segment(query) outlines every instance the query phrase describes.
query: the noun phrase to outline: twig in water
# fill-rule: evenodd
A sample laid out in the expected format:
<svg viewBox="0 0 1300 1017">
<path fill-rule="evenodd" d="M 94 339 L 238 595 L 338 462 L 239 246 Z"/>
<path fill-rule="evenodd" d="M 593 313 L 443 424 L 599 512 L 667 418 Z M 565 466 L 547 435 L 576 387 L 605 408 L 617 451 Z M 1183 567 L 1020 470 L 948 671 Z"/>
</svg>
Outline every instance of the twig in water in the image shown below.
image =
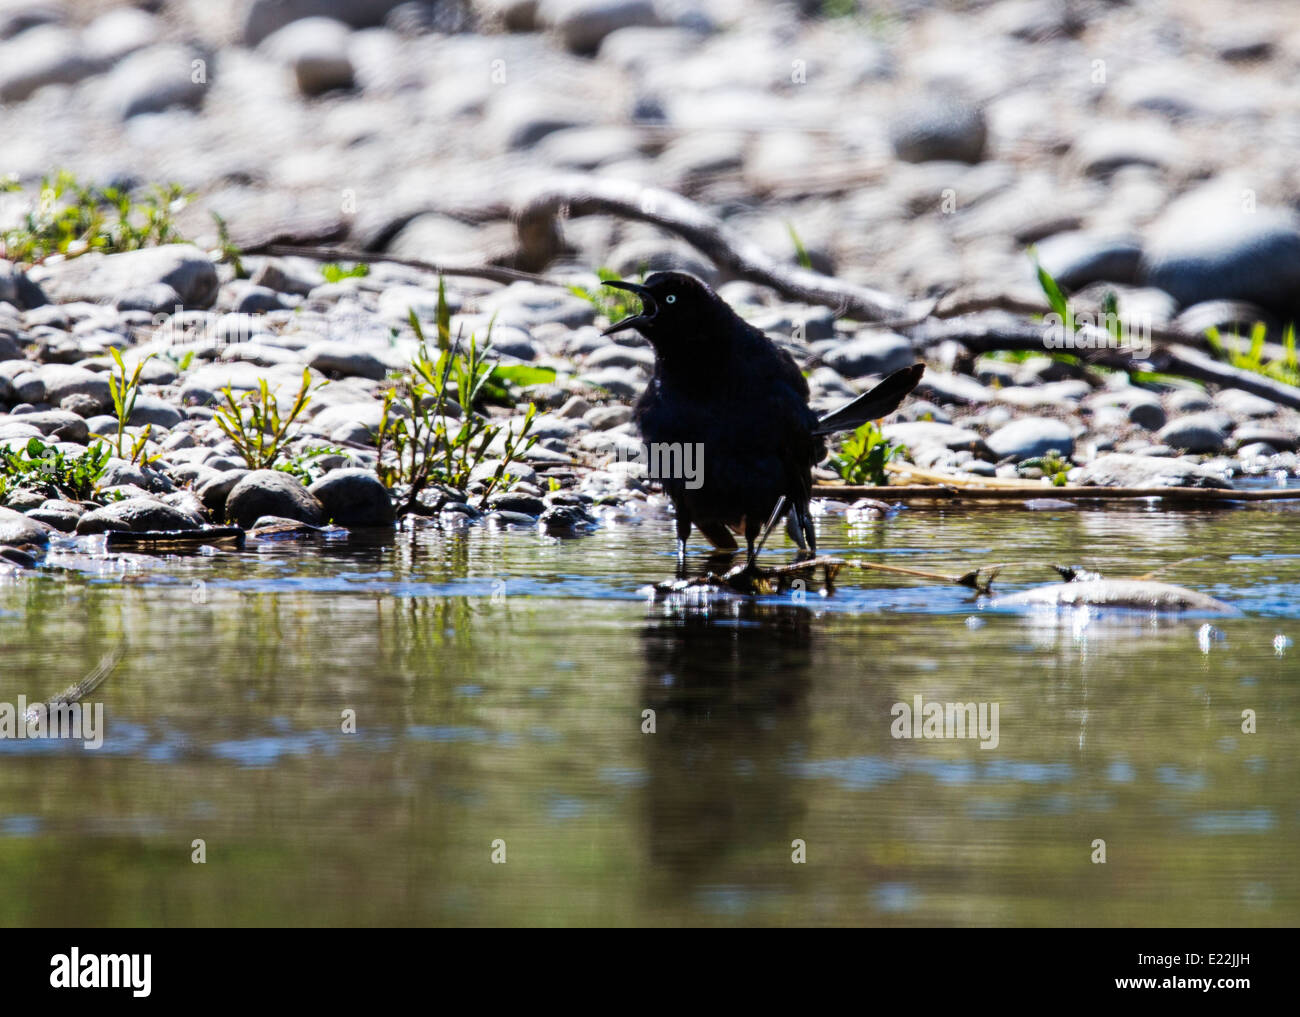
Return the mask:
<svg viewBox="0 0 1300 1017">
<path fill-rule="evenodd" d="M 24 715 L 24 724 L 31 725 L 38 717 L 42 705 L 48 714 L 48 708 L 76 703 L 95 690 L 115 669 L 125 654 L 125 644 L 119 644 L 116 648 L 101 658 L 100 662 L 86 677 L 59 693 L 48 698 L 44 704 L 33 705 Z"/>
</svg>

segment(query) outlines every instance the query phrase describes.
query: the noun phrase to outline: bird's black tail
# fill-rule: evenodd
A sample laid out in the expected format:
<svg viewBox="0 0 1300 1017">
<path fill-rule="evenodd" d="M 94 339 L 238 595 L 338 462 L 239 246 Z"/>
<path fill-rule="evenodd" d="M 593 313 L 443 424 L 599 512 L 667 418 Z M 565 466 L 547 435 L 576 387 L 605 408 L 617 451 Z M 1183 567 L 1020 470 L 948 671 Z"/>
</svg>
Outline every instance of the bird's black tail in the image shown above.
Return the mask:
<svg viewBox="0 0 1300 1017">
<path fill-rule="evenodd" d="M 891 374 L 871 390 L 836 410 L 820 418 L 812 434 L 822 436 L 854 429 L 869 421 L 878 419 L 894 411 L 919 382 L 924 372 L 924 364 L 919 362 Z"/>
</svg>

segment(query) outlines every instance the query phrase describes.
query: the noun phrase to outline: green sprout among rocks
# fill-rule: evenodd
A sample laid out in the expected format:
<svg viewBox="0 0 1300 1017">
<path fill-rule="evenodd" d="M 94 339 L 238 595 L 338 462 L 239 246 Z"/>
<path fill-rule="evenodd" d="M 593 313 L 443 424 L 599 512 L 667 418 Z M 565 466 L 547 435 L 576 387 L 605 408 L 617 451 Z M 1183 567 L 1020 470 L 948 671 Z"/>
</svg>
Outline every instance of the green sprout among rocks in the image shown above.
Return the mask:
<svg viewBox="0 0 1300 1017">
<path fill-rule="evenodd" d="M 17 226 L 0 233 L 0 257 L 19 263 L 37 264 L 56 254 L 71 257 L 90 251 L 116 253 L 183 241 L 173 218 L 193 196 L 178 184 L 155 185 L 137 201 L 128 190 L 114 187 L 98 187 L 80 182 L 70 171 L 62 170 L 42 179 L 39 196 Z M 0 178 L 0 191 L 16 192 L 23 189 L 13 177 Z"/>
<path fill-rule="evenodd" d="M 1024 474 L 1036 470 L 1049 479 L 1054 486 L 1066 486 L 1068 482 L 1068 473 L 1073 464 L 1056 449 L 1050 449 L 1044 455 L 1023 460 L 1018 467 L 1018 471 Z"/>
<path fill-rule="evenodd" d="M 889 462 L 903 455 L 906 451 L 904 446 L 889 443 L 875 422 L 869 421 L 859 427 L 843 440 L 840 451 L 832 456 L 831 467 L 849 485 L 887 486 L 888 482 L 886 466 Z"/>
<path fill-rule="evenodd" d="M 349 268 L 345 268 L 339 263 L 330 262 L 320 266 L 322 277 L 329 283 L 336 283 L 348 278 L 364 278 L 370 273 L 369 265 L 365 263 L 355 263 Z"/>
<path fill-rule="evenodd" d="M 387 488 L 405 488 L 404 509 L 411 510 L 423 490 L 433 483 L 462 491 L 468 490 L 475 470 L 486 458 L 489 448 L 504 429 L 473 409 L 494 385 L 494 366 L 485 358 L 491 335 L 481 348 L 472 334 L 467 342 L 451 339 L 450 312 L 441 280 L 436 314 L 437 351 L 431 351 L 419 318 L 412 309 L 408 319 L 419 343 L 415 356 L 385 394 L 378 436 L 377 476 Z M 508 466 L 534 445 L 536 438 L 528 436 L 537 410 L 530 402 L 519 431 L 506 427 L 501 457 L 495 470 L 484 482 L 480 506 L 497 487 L 509 483 Z"/>
<path fill-rule="evenodd" d="M 1300 386 L 1300 362 L 1297 358 L 1297 340 L 1295 323 L 1290 323 L 1283 332 L 1282 355 L 1270 360 L 1265 360 L 1265 344 L 1267 337 L 1267 326 L 1258 321 L 1252 329 L 1249 344 L 1243 351 L 1239 335 L 1223 336 L 1218 328 L 1212 327 L 1206 330 L 1207 342 L 1218 358 L 1241 370 L 1246 370 L 1294 386 Z"/>
<path fill-rule="evenodd" d="M 27 488 L 82 501 L 91 497 L 111 455 L 111 448 L 103 442 L 97 442 L 84 452 L 72 455 L 33 436 L 25 445 L 17 449 L 0 446 L 0 503 L 4 502 L 10 489 Z"/>
<path fill-rule="evenodd" d="M 259 390 L 238 398 L 229 385 L 220 390 L 226 404 L 218 408 L 213 419 L 234 444 L 250 470 L 268 469 L 272 466 L 291 440 L 291 429 L 311 399 L 312 392 L 319 389 L 324 382 L 312 389 L 310 370 L 304 369 L 300 387 L 286 415 L 281 416 L 277 399 L 264 378 L 259 378 Z"/>
<path fill-rule="evenodd" d="M 304 450 L 276 463 L 273 468 L 296 477 L 305 487 L 324 477 L 327 471 L 319 460 L 329 457 L 349 455 L 346 449 L 332 445 L 325 445 Z"/>
<path fill-rule="evenodd" d="M 568 287 L 570 292 L 591 304 L 597 312 L 612 322 L 629 316 L 634 313 L 639 303 L 639 299 L 626 291 L 606 288 L 602 285 L 593 290 L 575 284 Z M 601 283 L 621 280 L 623 276 L 607 268 L 600 268 L 595 272 Z M 645 272 L 643 268 L 639 273 L 640 280 L 644 282 Z"/>
<path fill-rule="evenodd" d="M 117 457 L 126 459 L 133 464 L 145 465 L 161 456 L 149 457 L 146 452 L 147 443 L 152 431 L 152 425 L 145 425 L 128 450 L 126 446 L 126 429 L 129 424 L 138 397 L 141 377 L 145 364 L 155 355 L 151 353 L 137 362 L 133 371 L 128 379 L 126 364 L 117 348 L 109 348 L 115 366 L 109 377 L 110 389 L 117 425 L 114 449 Z"/>
</svg>

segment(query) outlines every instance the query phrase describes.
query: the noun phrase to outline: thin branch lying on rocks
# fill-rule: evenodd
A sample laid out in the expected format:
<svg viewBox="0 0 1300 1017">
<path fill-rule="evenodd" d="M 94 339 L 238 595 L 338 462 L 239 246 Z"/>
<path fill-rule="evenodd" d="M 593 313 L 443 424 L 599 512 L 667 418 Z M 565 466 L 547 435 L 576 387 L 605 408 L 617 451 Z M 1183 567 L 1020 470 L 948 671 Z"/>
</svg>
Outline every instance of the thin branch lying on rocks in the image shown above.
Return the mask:
<svg viewBox="0 0 1300 1017">
<path fill-rule="evenodd" d="M 885 468 L 888 473 L 903 477 L 905 482 L 938 484 L 948 487 L 965 487 L 1044 490 L 1044 486 L 1039 481 L 1025 478 L 985 477 L 971 473 L 959 475 L 949 474 L 924 469 L 907 462 L 894 461 L 886 464 Z"/>
<path fill-rule="evenodd" d="M 1199 351 L 1179 343 L 1155 349 L 1150 359 L 1156 370 L 1201 381 L 1239 389 L 1293 408 L 1300 408 L 1300 389 L 1254 372 L 1235 367 L 1217 360 Z"/>
<path fill-rule="evenodd" d="M 882 291 L 841 281 L 807 269 L 777 262 L 757 245 L 735 233 L 720 220 L 698 204 L 672 192 L 615 179 L 578 175 L 545 181 L 516 202 L 514 215 L 519 246 L 517 265 L 528 271 L 540 270 L 565 250 L 559 222 L 563 219 L 597 214 L 612 215 L 648 222 L 680 236 L 734 277 L 771 287 L 787 299 L 834 308 L 839 315 L 870 322 L 910 317 L 912 310 L 906 302 Z"/>
<path fill-rule="evenodd" d="M 1065 349 L 1087 362 L 1126 371 L 1159 372 L 1243 390 L 1292 408 L 1300 409 L 1300 389 L 1257 373 L 1229 365 L 1182 343 L 1160 344 L 1144 355 L 1130 348 L 1108 348 L 1094 342 L 1090 348 Z M 1004 351 L 1053 352 L 1044 345 L 1043 327 L 1040 323 L 930 319 L 906 330 L 921 351 L 947 340 L 958 342 L 974 354 Z M 1107 337 L 1101 330 L 1094 330 L 1098 343 Z"/>
<path fill-rule="evenodd" d="M 1043 486 L 1034 490 L 955 483 L 947 485 L 874 486 L 852 485 L 813 485 L 813 496 L 845 501 L 869 498 L 902 502 L 917 501 L 973 501 L 1026 502 L 1044 499 L 1063 500 L 1127 500 L 1160 499 L 1176 503 L 1193 503 L 1300 500 L 1300 488 L 1250 490 L 1174 487 L 1132 488 L 1080 486 Z"/>
<path fill-rule="evenodd" d="M 542 275 L 499 266 L 453 266 L 352 248 L 334 247 L 303 247 L 272 244 L 256 250 L 244 250 L 244 254 L 266 254 L 278 256 L 293 256 L 328 262 L 341 261 L 396 264 L 446 276 L 476 278 L 507 284 L 521 281 L 549 285 L 563 285 Z"/>
<path fill-rule="evenodd" d="M 837 315 L 872 322 L 906 333 L 922 350 L 946 340 L 956 340 L 975 354 L 999 351 L 1046 352 L 1042 325 L 1035 322 L 973 321 L 965 316 L 973 310 L 994 308 L 1018 314 L 1042 313 L 1042 305 L 1007 294 L 968 295 L 952 301 L 948 294 L 912 303 L 886 293 L 776 261 L 755 244 L 736 234 L 699 204 L 672 192 L 619 180 L 579 175 L 544 182 L 513 205 L 519 247 L 515 259 L 520 268 L 448 265 L 340 247 L 299 247 L 268 244 L 262 252 L 323 260 L 384 261 L 443 275 L 479 278 L 506 284 L 519 281 L 557 285 L 539 272 L 564 250 L 560 222 L 565 218 L 604 213 L 648 222 L 681 236 L 726 271 L 742 279 L 771 287 L 787 299 L 833 308 Z M 1204 338 L 1161 329 L 1162 344 L 1144 358 L 1135 350 L 1109 347 L 1102 343 L 1074 350 L 1087 362 L 1126 371 L 1158 371 L 1239 389 L 1300 410 L 1300 389 L 1224 363 L 1186 344 L 1204 342 Z M 1097 338 L 1107 338 L 1100 329 Z"/>
<path fill-rule="evenodd" d="M 1016 314 L 1031 315 L 1047 314 L 1051 310 L 1045 299 L 1031 299 L 1003 292 L 958 288 L 940 296 L 933 313 L 933 317 L 947 319 L 989 311 L 1004 311 Z"/>
</svg>

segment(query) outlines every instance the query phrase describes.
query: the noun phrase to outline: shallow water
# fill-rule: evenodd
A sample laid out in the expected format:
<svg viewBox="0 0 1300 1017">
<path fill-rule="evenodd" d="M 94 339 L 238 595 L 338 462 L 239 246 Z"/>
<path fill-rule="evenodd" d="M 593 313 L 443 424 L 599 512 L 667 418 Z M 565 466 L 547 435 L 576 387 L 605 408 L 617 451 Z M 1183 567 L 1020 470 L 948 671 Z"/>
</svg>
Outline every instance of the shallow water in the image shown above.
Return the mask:
<svg viewBox="0 0 1300 1017">
<path fill-rule="evenodd" d="M 650 601 L 644 587 L 672 575 L 671 525 L 659 519 L 561 542 L 529 532 L 402 533 L 377 542 L 283 542 L 235 553 L 159 558 L 63 551 L 50 558 L 67 569 L 0 579 L 0 703 L 45 697 L 84 677 L 111 648 L 125 643 L 123 663 L 90 698 L 106 711 L 104 746 L 0 739 L 0 924 L 872 924 L 1293 925 L 1300 921 L 1297 850 L 1300 725 L 1300 508 L 1262 506 L 1175 514 L 1132 507 L 1063 511 L 911 509 L 888 521 L 849 526 L 839 514 L 819 520 L 823 551 L 951 574 L 994 561 L 1057 562 L 1129 577 L 1203 553 L 1159 577 L 1214 595 L 1243 610 L 1236 618 L 998 612 L 966 588 L 876 573 L 843 574 L 828 597 L 815 585 L 780 597 Z M 999 704 L 998 741 L 892 738 L 893 706 L 923 701 Z M 994 587 L 1005 592 L 1056 578 L 1045 568 L 1008 569 Z M 790 560 L 789 545 L 773 543 L 767 561 Z M 343 710 L 356 711 L 356 734 L 340 731 Z M 1256 711 L 1257 734 L 1241 732 L 1245 709 Z M 506 864 L 493 864 L 493 841 L 504 841 Z M 206 862 L 191 861 L 194 840 L 205 842 Z M 655 733 L 642 733 L 644 710 L 654 710 Z"/>
</svg>

